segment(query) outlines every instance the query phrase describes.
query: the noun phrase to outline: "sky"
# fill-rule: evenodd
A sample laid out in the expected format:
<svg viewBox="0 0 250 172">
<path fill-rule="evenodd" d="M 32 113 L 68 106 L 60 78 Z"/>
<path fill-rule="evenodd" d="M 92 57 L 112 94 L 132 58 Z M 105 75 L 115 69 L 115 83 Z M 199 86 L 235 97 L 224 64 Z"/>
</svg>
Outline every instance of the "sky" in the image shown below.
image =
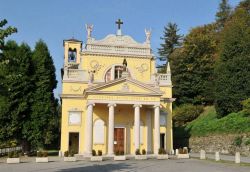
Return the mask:
<svg viewBox="0 0 250 172">
<path fill-rule="evenodd" d="M 60 68 L 62 68 L 64 55 L 63 46 L 63 40 L 73 38 L 79 39 L 85 43 L 86 39 L 86 35 L 85 24 L 94 24 L 92 35 L 95 39 L 101 39 L 110 34 L 115 34 L 117 29 L 115 22 L 120 17 L 124 23 L 121 28 L 123 34 L 132 36 L 137 42 L 145 42 L 145 37 L 144 28 L 152 29 L 151 46 L 155 55 L 157 56 L 157 50 L 162 42 L 160 38 L 163 34 L 163 29 L 169 21 L 177 24 L 180 30 L 179 33 L 185 35 L 194 27 L 210 23 L 215 21 L 215 15 L 218 9 L 219 4 L 221 0 L 69 0 L 0 0 L 0 20 L 4 19 L 8 19 L 8 25 L 14 26 L 18 29 L 18 33 L 12 35 L 8 38 L 16 41 L 20 43 L 24 42 L 29 44 L 33 50 L 36 42 L 40 39 L 44 40 L 47 44 L 54 61 L 58 83 L 57 89 L 54 92 L 57 98 L 61 92 L 61 81 Z M 241 1 L 239 0 L 229 0 L 229 4 L 234 7 Z"/>
</svg>

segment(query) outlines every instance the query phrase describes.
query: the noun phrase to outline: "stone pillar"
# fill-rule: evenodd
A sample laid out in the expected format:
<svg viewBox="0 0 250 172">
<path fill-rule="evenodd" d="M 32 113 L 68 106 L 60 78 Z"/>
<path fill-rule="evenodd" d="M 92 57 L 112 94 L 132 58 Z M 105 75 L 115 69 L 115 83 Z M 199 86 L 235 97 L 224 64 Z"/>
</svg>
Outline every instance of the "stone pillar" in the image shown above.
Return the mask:
<svg viewBox="0 0 250 172">
<path fill-rule="evenodd" d="M 116 104 L 108 104 L 109 110 L 109 116 L 108 131 L 108 155 L 113 155 L 114 153 L 114 106 L 115 108 Z"/>
<path fill-rule="evenodd" d="M 200 153 L 200 159 L 202 160 L 206 159 L 206 154 L 205 150 L 201 150 Z"/>
<path fill-rule="evenodd" d="M 155 126 L 154 135 L 154 154 L 158 154 L 158 150 L 160 147 L 160 107 L 161 106 L 158 105 L 154 106 L 154 114 L 155 112 L 154 117 L 155 117 L 154 120 L 154 128 Z"/>
<path fill-rule="evenodd" d="M 219 152 L 215 152 L 215 161 L 220 161 L 220 156 Z"/>
<path fill-rule="evenodd" d="M 141 105 L 134 105 L 135 110 L 134 111 L 134 136 L 135 150 L 140 149 L 140 109 Z"/>
<path fill-rule="evenodd" d="M 95 104 L 93 103 L 88 103 L 87 106 L 87 111 L 85 127 L 85 154 L 87 155 L 91 155 L 92 153 L 92 149 L 93 133 L 93 108 Z"/>
<path fill-rule="evenodd" d="M 236 152 L 235 157 L 235 163 L 240 163 L 240 152 Z"/>
<path fill-rule="evenodd" d="M 151 154 L 152 152 L 152 109 L 148 109 L 146 113 L 146 118 L 147 134 L 147 143 L 146 148 L 147 148 L 146 150 L 148 154 Z"/>
</svg>

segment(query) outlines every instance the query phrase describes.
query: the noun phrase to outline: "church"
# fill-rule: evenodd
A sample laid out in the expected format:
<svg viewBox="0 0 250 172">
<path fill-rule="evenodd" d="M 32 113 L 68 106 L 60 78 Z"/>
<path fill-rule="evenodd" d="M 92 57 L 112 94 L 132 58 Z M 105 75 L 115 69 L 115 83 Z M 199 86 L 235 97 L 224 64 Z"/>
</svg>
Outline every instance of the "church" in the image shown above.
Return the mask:
<svg viewBox="0 0 250 172">
<path fill-rule="evenodd" d="M 63 40 L 64 52 L 64 64 L 61 71 L 62 75 L 62 92 L 60 96 L 62 105 L 61 134 L 61 143 L 60 152 L 73 151 L 80 155 L 91 156 L 93 150 L 101 150 L 104 155 L 111 156 L 118 152 L 125 152 L 123 154 L 134 155 L 136 150 L 146 150 L 146 154 L 158 154 L 159 148 L 164 148 L 169 154 L 173 149 L 172 116 L 172 103 L 175 99 L 172 96 L 172 86 L 170 65 L 168 64 L 166 73 L 157 73 L 156 64 L 156 59 L 152 51 L 150 42 L 151 36 L 151 30 L 145 29 L 145 41 L 142 43 L 135 41 L 131 36 L 123 34 L 121 28 L 123 22 L 119 19 L 116 23 L 118 27 L 116 34 L 110 34 L 100 40 L 95 39 L 92 34 L 93 29 L 93 25 L 86 25 L 86 43 L 75 39 Z"/>
</svg>

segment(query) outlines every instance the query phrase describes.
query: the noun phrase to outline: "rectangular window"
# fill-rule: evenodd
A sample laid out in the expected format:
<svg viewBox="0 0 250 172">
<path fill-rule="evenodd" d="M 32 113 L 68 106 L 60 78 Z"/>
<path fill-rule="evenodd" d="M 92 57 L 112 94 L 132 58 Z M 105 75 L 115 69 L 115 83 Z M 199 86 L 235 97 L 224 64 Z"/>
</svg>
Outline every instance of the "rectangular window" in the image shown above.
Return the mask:
<svg viewBox="0 0 250 172">
<path fill-rule="evenodd" d="M 69 125 L 80 125 L 81 123 L 81 112 L 79 111 L 70 111 L 69 114 L 69 119 L 68 117 L 69 121 Z"/>
</svg>

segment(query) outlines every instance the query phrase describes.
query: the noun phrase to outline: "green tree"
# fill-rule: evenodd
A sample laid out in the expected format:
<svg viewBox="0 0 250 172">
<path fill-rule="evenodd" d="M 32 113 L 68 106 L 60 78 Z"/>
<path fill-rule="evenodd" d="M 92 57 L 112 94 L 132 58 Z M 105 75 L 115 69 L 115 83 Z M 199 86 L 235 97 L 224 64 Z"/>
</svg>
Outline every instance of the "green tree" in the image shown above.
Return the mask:
<svg viewBox="0 0 250 172">
<path fill-rule="evenodd" d="M 229 4 L 228 5 L 228 0 L 221 0 L 221 2 L 219 6 L 219 10 L 216 14 L 216 22 L 218 25 L 219 29 L 222 29 L 223 28 L 226 21 L 230 16 L 231 12 L 231 8 Z"/>
<path fill-rule="evenodd" d="M 160 54 L 159 60 L 163 62 L 163 63 L 164 64 L 159 67 L 163 68 L 163 72 L 166 72 L 167 70 L 167 61 L 169 60 L 168 57 L 172 54 L 175 49 L 181 45 L 181 41 L 183 37 L 182 35 L 178 34 L 179 30 L 177 24 L 173 23 L 169 22 L 171 23 L 166 24 L 168 25 L 164 27 L 164 34 L 161 38 L 164 42 L 162 43 L 160 48 L 158 50 L 159 56 Z"/>
<path fill-rule="evenodd" d="M 242 101 L 250 97 L 250 50 L 250 15 L 248 10 L 239 6 L 233 14 L 231 19 L 226 23 L 223 31 L 221 40 L 220 47 L 219 59 L 215 69 L 215 105 L 218 117 L 222 117 L 232 112 L 236 112 L 242 109 L 241 101 Z"/>
<path fill-rule="evenodd" d="M 183 46 L 177 49 L 171 54 L 169 58 L 171 62 L 172 80 L 174 86 L 173 89 L 173 94 L 177 99 L 176 101 L 177 105 L 185 103 L 198 104 L 213 104 L 213 73 L 216 54 L 217 41 L 216 32 L 216 26 L 212 24 L 192 29 L 190 33 L 184 38 Z"/>
<path fill-rule="evenodd" d="M 10 26 L 5 29 L 2 28 L 7 24 L 7 20 L 5 19 L 3 20 L 1 20 L 0 23 L 0 50 L 2 50 L 4 46 L 4 39 L 13 33 L 16 33 L 17 31 L 18 30 L 14 27 L 12 27 Z"/>
<path fill-rule="evenodd" d="M 23 43 L 19 46 L 13 41 L 8 41 L 4 48 L 3 52 L 3 56 L 1 59 L 0 67 L 1 85 L 4 87 L 5 93 L 4 92 L 5 101 L 4 103 L 5 107 L 0 106 L 1 107 L 0 118 L 1 127 L 0 132 L 0 140 L 16 140 L 22 142 L 24 138 L 22 136 L 22 129 L 25 124 L 29 118 L 31 101 L 30 103 L 32 86 L 31 79 L 31 51 L 28 45 Z"/>
<path fill-rule="evenodd" d="M 47 45 L 41 40 L 36 43 L 35 49 L 33 53 L 32 60 L 34 71 L 33 81 L 35 85 L 32 96 L 33 96 L 33 102 L 31 108 L 31 120 L 29 124 L 25 126 L 23 135 L 24 134 L 31 143 L 33 147 L 38 148 L 43 148 L 45 144 L 49 144 L 58 136 L 58 132 L 52 132 L 58 129 L 58 121 L 57 106 L 57 102 L 54 96 L 53 91 L 56 87 L 57 83 L 55 73 L 55 69 L 52 58 L 49 52 Z"/>
</svg>

